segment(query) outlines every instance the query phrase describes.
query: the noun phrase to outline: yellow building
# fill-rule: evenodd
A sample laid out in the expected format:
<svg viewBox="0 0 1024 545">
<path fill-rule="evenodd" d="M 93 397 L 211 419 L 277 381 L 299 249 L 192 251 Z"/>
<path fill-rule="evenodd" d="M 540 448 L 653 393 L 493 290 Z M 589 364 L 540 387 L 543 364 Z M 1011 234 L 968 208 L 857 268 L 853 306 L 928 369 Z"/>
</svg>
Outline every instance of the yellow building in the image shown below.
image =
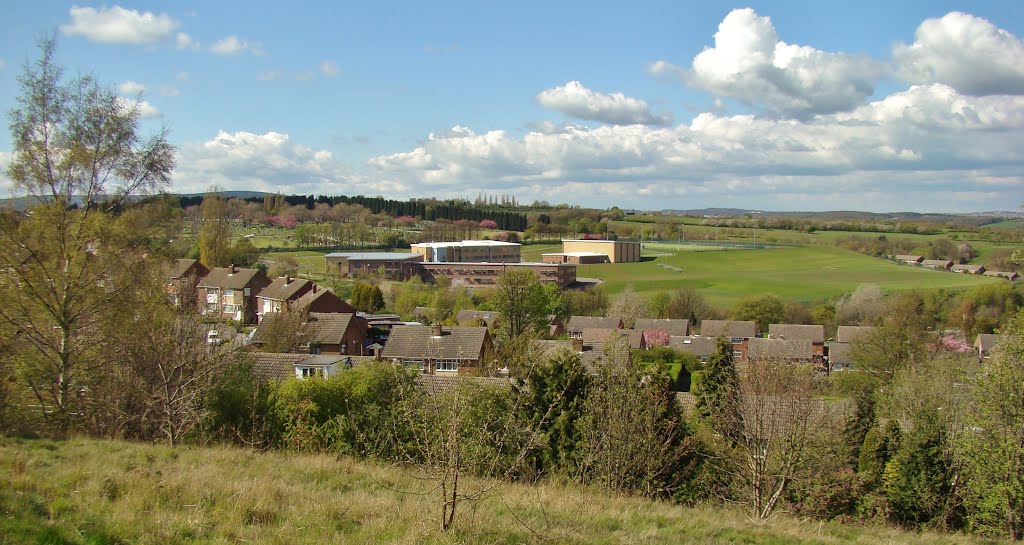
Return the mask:
<svg viewBox="0 0 1024 545">
<path fill-rule="evenodd" d="M 411 252 L 423 255 L 424 262 L 477 263 L 517 263 L 521 261 L 521 245 L 517 243 L 487 240 L 467 240 L 459 242 L 432 242 L 411 244 Z"/>
<path fill-rule="evenodd" d="M 563 254 L 578 253 L 594 253 L 606 255 L 611 263 L 639 262 L 641 246 L 639 242 L 616 240 L 567 240 L 562 240 L 563 246 Z"/>
</svg>

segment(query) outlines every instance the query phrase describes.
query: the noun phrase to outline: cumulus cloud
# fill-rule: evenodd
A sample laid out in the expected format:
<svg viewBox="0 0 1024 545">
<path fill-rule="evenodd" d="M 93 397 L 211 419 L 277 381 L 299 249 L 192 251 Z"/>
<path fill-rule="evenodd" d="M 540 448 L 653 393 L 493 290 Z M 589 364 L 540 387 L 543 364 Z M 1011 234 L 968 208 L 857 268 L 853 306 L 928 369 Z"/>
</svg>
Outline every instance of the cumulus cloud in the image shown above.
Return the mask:
<svg viewBox="0 0 1024 545">
<path fill-rule="evenodd" d="M 336 160 L 330 151 L 312 148 L 293 141 L 289 135 L 272 131 L 261 134 L 242 131 L 231 133 L 222 131 L 208 141 L 182 145 L 174 178 L 175 190 L 180 192 L 203 191 L 214 185 L 223 189 L 277 191 L 301 193 L 340 194 L 405 192 L 407 188 L 398 184 L 371 183 L 352 174 L 348 168 Z"/>
<path fill-rule="evenodd" d="M 327 77 L 334 77 L 338 75 L 340 71 L 335 62 L 326 60 L 317 65 L 321 73 L 322 74 Z"/>
<path fill-rule="evenodd" d="M 542 91 L 535 97 L 539 104 L 545 107 L 576 118 L 618 125 L 645 124 L 654 125 L 669 125 L 672 121 L 671 114 L 653 114 L 645 101 L 639 99 L 628 97 L 621 93 L 605 94 L 588 89 L 578 81 L 570 81 L 564 85 Z"/>
<path fill-rule="evenodd" d="M 118 97 L 120 107 L 126 110 L 134 108 L 142 119 L 151 119 L 161 117 L 162 113 L 153 105 L 147 101 L 143 100 L 138 100 L 134 98 Z"/>
<path fill-rule="evenodd" d="M 151 44 L 167 39 L 178 26 L 178 22 L 165 13 L 157 14 L 126 9 L 116 5 L 109 8 L 105 7 L 99 8 L 73 6 L 70 10 L 71 23 L 60 26 L 62 33 L 66 36 L 80 35 L 92 41 L 106 43 Z"/>
<path fill-rule="evenodd" d="M 175 39 L 177 49 L 198 49 L 200 45 L 199 42 L 195 41 L 189 34 L 182 32 L 177 33 Z"/>
<path fill-rule="evenodd" d="M 714 36 L 715 46 L 706 48 L 694 58 L 690 69 L 682 68 L 666 61 L 657 61 L 649 67 L 650 73 L 676 75 L 688 84 L 718 95 L 737 99 L 747 104 L 783 115 L 806 118 L 816 114 L 827 114 L 850 109 L 863 103 L 874 91 L 874 82 L 883 75 L 882 65 L 868 57 L 820 51 L 809 46 L 793 45 L 780 41 L 770 18 L 759 16 L 752 8 L 735 9 L 724 18 Z"/>
<path fill-rule="evenodd" d="M 979 95 L 1008 94 L 1024 94 L 1024 41 L 1007 31 L 997 27 L 987 20 L 966 13 L 952 12 L 938 19 L 927 19 L 916 29 L 914 44 L 896 44 L 893 48 L 893 59 L 897 74 L 910 83 L 945 83 L 964 93 Z"/>
<path fill-rule="evenodd" d="M 137 95 L 143 93 L 146 88 L 144 85 L 132 80 L 128 80 L 118 85 L 117 88 L 118 92 L 129 95 Z"/>
<path fill-rule="evenodd" d="M 250 43 L 241 39 L 236 35 L 231 35 L 215 42 L 211 47 L 211 51 L 217 54 L 224 55 L 234 55 L 246 52 L 256 55 L 264 54 L 261 48 L 258 44 Z"/>
<path fill-rule="evenodd" d="M 687 197 L 702 204 L 742 202 L 761 207 L 824 209 L 844 207 L 880 210 L 899 208 L 940 210 L 994 208 L 996 203 L 1024 201 L 1024 149 L 1018 143 L 1024 135 L 1024 97 L 971 97 L 944 85 L 919 86 L 843 113 L 817 116 L 810 120 L 760 118 L 752 115 L 723 116 L 702 112 L 687 125 L 660 128 L 641 125 L 604 126 L 591 129 L 543 124 L 520 138 L 500 130 L 478 133 L 462 126 L 431 134 L 420 146 L 407 151 L 375 157 L 368 162 L 379 178 L 421 188 L 421 194 L 460 195 L 482 190 L 508 190 L 527 198 L 607 205 L 609 199 L 649 207 L 670 202 L 677 208 L 687 207 Z"/>
</svg>

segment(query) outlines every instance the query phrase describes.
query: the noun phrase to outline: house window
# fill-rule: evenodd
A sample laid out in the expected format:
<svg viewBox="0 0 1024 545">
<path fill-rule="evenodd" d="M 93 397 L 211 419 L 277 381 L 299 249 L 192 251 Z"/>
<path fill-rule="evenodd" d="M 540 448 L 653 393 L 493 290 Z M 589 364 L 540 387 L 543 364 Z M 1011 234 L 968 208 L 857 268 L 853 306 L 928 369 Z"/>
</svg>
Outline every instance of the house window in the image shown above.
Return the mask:
<svg viewBox="0 0 1024 545">
<path fill-rule="evenodd" d="M 325 369 L 321 368 L 313 367 L 303 367 L 299 369 L 299 373 L 298 373 L 301 378 L 307 378 L 318 377 L 325 378 L 326 374 Z"/>
<path fill-rule="evenodd" d="M 459 366 L 458 360 L 452 359 L 441 359 L 437 361 L 436 370 L 439 371 L 457 371 Z"/>
<path fill-rule="evenodd" d="M 733 353 L 733 357 L 736 358 L 740 358 L 743 356 L 742 351 L 734 350 Z"/>
<path fill-rule="evenodd" d="M 412 358 L 402 358 L 402 366 L 422 371 L 424 368 L 424 363 L 422 359 Z"/>
<path fill-rule="evenodd" d="M 740 344 L 743 342 L 743 338 L 741 338 L 735 337 L 731 339 L 732 344 Z"/>
</svg>

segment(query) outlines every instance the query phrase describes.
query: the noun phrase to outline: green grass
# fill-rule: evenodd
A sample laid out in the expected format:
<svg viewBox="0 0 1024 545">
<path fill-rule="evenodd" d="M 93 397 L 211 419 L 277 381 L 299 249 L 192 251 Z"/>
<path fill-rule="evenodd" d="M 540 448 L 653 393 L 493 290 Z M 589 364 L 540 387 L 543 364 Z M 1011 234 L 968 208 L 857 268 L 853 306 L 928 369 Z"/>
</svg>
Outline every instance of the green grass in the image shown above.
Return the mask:
<svg viewBox="0 0 1024 545">
<path fill-rule="evenodd" d="M 414 471 L 330 456 L 256 452 L 230 448 L 169 447 L 96 440 L 47 441 L 0 438 L 0 541 L 6 545 L 50 544 L 311 543 L 496 544 L 500 543 L 617 544 L 621 543 L 778 544 L 854 544 L 903 543 L 914 545 L 994 543 L 958 535 L 907 532 L 885 527 L 848 526 L 795 519 L 783 515 L 762 524 L 751 521 L 743 511 L 720 508 L 691 508 L 618 496 L 573 486 L 498 484 L 478 501 L 461 503 L 454 530 L 445 534 L 438 529 L 439 495 L 430 492 L 431 481 L 418 480 Z M 490 482 L 463 478 L 464 490 L 477 490 L 494 485 Z"/>
<path fill-rule="evenodd" d="M 876 284 L 889 291 L 938 288 L 965 289 L 979 284 L 1006 281 L 991 278 L 926 270 L 892 263 L 836 247 L 815 245 L 805 247 L 763 250 L 684 251 L 638 263 L 588 265 L 578 266 L 577 276 L 604 279 L 604 289 L 613 294 L 620 292 L 630 283 L 640 293 L 668 290 L 680 287 L 694 287 L 703 293 L 714 305 L 728 306 L 744 296 L 771 293 L 783 298 L 809 302 L 820 301 L 853 291 L 859 285 L 869 283 Z M 660 246 L 657 253 L 667 253 Z"/>
</svg>

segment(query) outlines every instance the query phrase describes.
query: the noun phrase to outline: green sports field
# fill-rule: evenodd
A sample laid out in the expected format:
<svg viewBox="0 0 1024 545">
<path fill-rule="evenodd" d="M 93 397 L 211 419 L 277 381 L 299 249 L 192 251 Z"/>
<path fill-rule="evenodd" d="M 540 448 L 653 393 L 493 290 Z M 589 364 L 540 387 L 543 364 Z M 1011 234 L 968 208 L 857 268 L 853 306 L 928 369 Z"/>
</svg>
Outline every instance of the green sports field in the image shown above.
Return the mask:
<svg viewBox="0 0 1024 545">
<path fill-rule="evenodd" d="M 610 294 L 618 293 L 631 283 L 638 292 L 653 292 L 687 286 L 697 288 L 716 305 L 727 306 L 745 296 L 755 294 L 775 294 L 782 298 L 809 302 L 820 301 L 853 291 L 858 285 L 868 283 L 877 284 L 887 291 L 940 288 L 963 289 L 985 283 L 1006 282 L 1000 279 L 927 270 L 893 263 L 835 247 L 817 245 L 804 247 L 762 250 L 696 251 L 681 250 L 675 253 L 663 246 L 645 250 L 646 261 L 638 263 L 587 265 L 578 267 L 577 276 L 604 280 L 603 286 Z"/>
</svg>

